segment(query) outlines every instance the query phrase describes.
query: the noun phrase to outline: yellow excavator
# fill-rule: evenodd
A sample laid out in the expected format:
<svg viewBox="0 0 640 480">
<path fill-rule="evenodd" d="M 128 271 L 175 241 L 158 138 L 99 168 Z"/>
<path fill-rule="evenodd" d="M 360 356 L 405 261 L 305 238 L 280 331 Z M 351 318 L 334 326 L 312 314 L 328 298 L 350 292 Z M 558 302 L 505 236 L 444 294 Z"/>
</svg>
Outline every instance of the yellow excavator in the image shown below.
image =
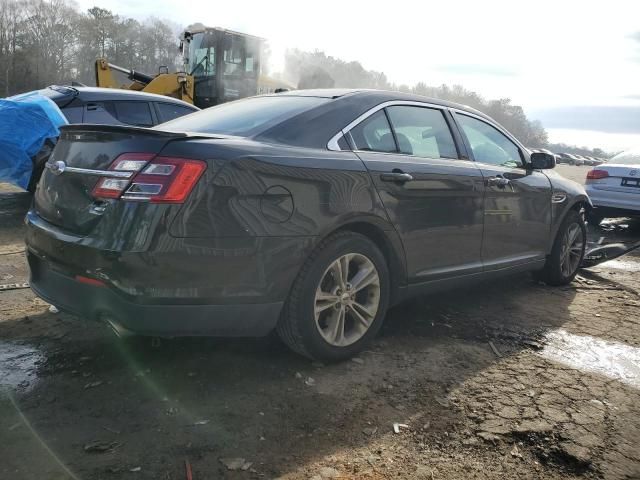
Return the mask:
<svg viewBox="0 0 640 480">
<path fill-rule="evenodd" d="M 96 86 L 107 88 L 122 88 L 170 96 L 193 104 L 200 108 L 204 108 L 244 97 L 287 90 L 292 88 L 279 81 L 260 74 L 260 61 L 263 39 L 258 37 L 220 28 L 204 28 L 196 30 L 183 32 L 180 38 L 180 50 L 183 61 L 183 71 L 170 73 L 168 67 L 160 67 L 158 74 L 154 76 L 139 72 L 112 64 L 103 58 L 96 60 L 95 66 Z M 114 75 L 114 71 L 126 75 L 131 84 L 119 84 Z"/>
</svg>

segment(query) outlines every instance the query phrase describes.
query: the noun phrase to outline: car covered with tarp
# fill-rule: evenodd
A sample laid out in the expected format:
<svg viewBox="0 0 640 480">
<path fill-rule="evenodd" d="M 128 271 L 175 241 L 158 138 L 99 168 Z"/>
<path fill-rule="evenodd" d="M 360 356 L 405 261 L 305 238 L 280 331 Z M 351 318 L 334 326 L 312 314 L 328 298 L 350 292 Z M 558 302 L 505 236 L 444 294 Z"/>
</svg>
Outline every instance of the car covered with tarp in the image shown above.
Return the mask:
<svg viewBox="0 0 640 480">
<path fill-rule="evenodd" d="M 10 183 L 25 189 L 29 189 L 33 171 L 39 156 L 48 155 L 59 135 L 59 127 L 69 123 L 58 107 L 52 100 L 36 92 L 0 99 L 0 181 Z"/>
</svg>

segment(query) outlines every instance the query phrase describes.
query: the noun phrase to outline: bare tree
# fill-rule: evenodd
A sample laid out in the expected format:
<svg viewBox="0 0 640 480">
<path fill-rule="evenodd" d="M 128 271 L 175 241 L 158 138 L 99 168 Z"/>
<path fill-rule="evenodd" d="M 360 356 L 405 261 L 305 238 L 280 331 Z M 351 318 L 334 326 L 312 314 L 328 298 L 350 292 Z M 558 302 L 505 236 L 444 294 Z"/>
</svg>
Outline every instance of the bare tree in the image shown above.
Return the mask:
<svg viewBox="0 0 640 480">
<path fill-rule="evenodd" d="M 12 93 L 12 82 L 16 67 L 19 28 L 24 16 L 24 3 L 11 0 L 0 0 L 0 65 L 2 65 L 2 86 L 6 97 Z"/>
</svg>

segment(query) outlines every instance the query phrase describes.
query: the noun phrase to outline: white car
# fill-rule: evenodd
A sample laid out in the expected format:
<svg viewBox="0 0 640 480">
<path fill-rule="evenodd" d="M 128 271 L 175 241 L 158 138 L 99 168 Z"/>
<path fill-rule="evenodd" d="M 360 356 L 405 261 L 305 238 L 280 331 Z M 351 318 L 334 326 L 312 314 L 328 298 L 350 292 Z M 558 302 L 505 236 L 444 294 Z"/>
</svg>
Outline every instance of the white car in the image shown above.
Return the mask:
<svg viewBox="0 0 640 480">
<path fill-rule="evenodd" d="M 613 157 L 608 163 L 599 165 L 587 173 L 585 188 L 593 204 L 594 208 L 587 213 L 587 220 L 593 225 L 598 225 L 605 217 L 640 217 L 640 148 L 635 148 L 621 153 Z"/>
</svg>

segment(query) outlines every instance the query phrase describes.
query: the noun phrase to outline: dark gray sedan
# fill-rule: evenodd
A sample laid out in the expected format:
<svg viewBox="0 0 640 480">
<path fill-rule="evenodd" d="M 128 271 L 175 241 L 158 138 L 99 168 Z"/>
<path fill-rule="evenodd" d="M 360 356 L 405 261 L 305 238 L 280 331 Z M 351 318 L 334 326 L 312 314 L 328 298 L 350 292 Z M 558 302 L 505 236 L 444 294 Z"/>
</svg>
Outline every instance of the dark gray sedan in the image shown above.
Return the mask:
<svg viewBox="0 0 640 480">
<path fill-rule="evenodd" d="M 311 90 L 249 98 L 208 109 L 150 129 L 118 126 L 79 125 L 64 127 L 27 217 L 27 240 L 32 289 L 60 309 L 108 322 L 116 328 L 148 335 L 263 335 L 275 329 L 289 346 L 305 356 L 329 361 L 347 358 L 363 349 L 380 328 L 388 307 L 412 296 L 508 274 L 530 271 L 549 284 L 562 285 L 573 280 L 584 254 L 586 236 L 583 211 L 591 206 L 582 186 L 544 171 L 555 166 L 554 156 L 543 152 L 532 153 L 492 119 L 468 107 L 423 97 L 383 91 Z"/>
</svg>

